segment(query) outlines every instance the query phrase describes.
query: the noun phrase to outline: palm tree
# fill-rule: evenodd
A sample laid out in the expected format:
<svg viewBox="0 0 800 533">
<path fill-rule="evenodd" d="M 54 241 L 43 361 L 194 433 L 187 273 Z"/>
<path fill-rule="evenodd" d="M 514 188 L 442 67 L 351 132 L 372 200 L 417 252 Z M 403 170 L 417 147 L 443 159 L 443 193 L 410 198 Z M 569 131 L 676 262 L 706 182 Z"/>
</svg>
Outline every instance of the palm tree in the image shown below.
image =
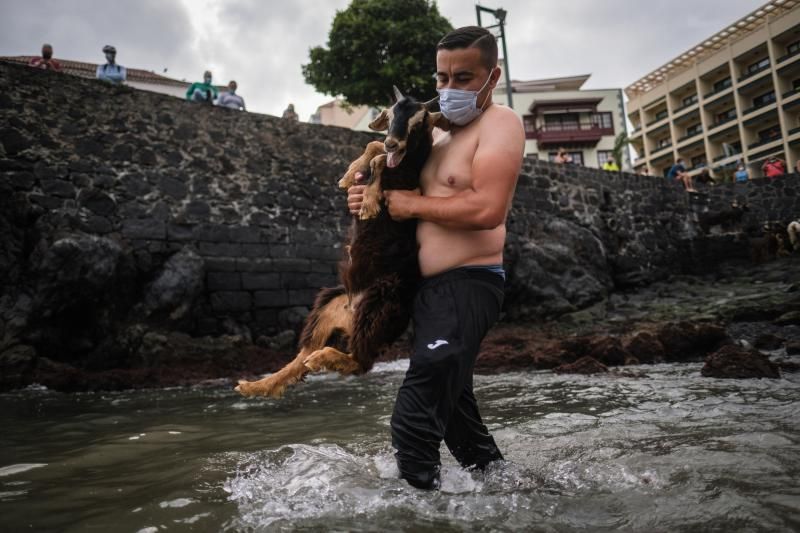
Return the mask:
<svg viewBox="0 0 800 533">
<path fill-rule="evenodd" d="M 623 169 L 623 151 L 631 142 L 626 132 L 623 131 L 616 136 L 612 153 L 615 162 L 616 162 L 620 169 Z"/>
</svg>

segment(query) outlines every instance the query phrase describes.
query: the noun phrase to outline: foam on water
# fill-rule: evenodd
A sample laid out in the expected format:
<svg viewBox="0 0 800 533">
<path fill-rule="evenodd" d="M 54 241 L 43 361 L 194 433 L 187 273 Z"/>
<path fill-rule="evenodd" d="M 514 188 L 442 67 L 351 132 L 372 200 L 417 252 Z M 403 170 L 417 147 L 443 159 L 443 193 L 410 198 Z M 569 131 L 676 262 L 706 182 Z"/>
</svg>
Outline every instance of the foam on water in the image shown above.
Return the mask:
<svg viewBox="0 0 800 533">
<path fill-rule="evenodd" d="M 21 473 L 38 468 L 47 466 L 47 463 L 21 463 L 4 467 L 0 467 L 0 477 L 9 476 Z"/>
</svg>

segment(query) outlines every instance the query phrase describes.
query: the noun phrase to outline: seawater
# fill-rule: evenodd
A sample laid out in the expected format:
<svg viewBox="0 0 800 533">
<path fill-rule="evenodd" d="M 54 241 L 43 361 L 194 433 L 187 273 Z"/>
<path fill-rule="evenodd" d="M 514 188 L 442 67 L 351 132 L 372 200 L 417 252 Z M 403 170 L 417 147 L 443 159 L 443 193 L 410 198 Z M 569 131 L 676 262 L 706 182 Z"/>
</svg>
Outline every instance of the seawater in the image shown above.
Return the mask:
<svg viewBox="0 0 800 533">
<path fill-rule="evenodd" d="M 461 470 L 443 446 L 442 491 L 423 493 L 398 480 L 390 443 L 389 417 L 407 360 L 380 365 L 364 377 L 314 376 L 279 400 L 244 400 L 227 387 L 166 389 L 112 393 L 61 394 L 37 387 L 0 396 L 0 531 L 123 531 L 149 533 L 164 531 L 738 531 L 800 531 L 800 374 L 787 374 L 780 380 L 720 380 L 700 377 L 700 364 L 672 364 L 625 367 L 645 377 L 571 376 L 538 371 L 475 377 L 475 387 L 484 418 L 507 459 L 482 472 Z"/>
</svg>

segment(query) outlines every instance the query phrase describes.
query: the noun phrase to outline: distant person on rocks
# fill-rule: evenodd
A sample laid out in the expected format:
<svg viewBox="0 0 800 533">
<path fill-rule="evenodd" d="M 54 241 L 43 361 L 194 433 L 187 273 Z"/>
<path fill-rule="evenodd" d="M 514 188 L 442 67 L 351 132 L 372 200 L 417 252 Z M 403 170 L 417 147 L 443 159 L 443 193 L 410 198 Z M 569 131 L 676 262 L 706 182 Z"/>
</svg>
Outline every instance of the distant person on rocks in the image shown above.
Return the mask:
<svg viewBox="0 0 800 533">
<path fill-rule="evenodd" d="M 572 164 L 573 160 L 571 156 L 566 151 L 563 147 L 560 147 L 557 152 L 556 157 L 555 155 L 554 162 L 557 164 Z"/>
<path fill-rule="evenodd" d="M 785 174 L 786 170 L 786 165 L 784 161 L 773 155 L 766 159 L 761 168 L 763 173 L 767 178 L 774 179 Z"/>
<path fill-rule="evenodd" d="M 105 45 L 102 50 L 106 57 L 107 63 L 97 67 L 96 74 L 96 78 L 105 81 L 115 84 L 120 84 L 126 80 L 127 76 L 126 70 L 123 66 L 116 64 L 115 60 L 116 54 L 116 48 L 110 45 Z"/>
<path fill-rule="evenodd" d="M 292 103 L 289 103 L 287 107 L 284 111 L 282 115 L 282 119 L 293 121 L 298 121 L 299 119 L 298 115 L 295 111 Z"/>
<path fill-rule="evenodd" d="M 675 163 L 670 169 L 667 175 L 668 179 L 676 180 L 682 183 L 687 192 L 696 192 L 696 189 L 694 188 L 691 176 L 687 172 L 682 158 L 678 158 Z"/>
<path fill-rule="evenodd" d="M 30 60 L 29 66 L 40 69 L 56 71 L 61 71 L 61 67 L 59 62 L 52 58 L 53 50 L 51 44 L 43 44 L 41 52 L 41 57 L 35 57 Z"/>
<path fill-rule="evenodd" d="M 735 182 L 739 183 L 748 181 L 749 177 L 749 174 L 743 163 L 739 163 L 735 172 L 734 175 Z"/>
<path fill-rule="evenodd" d="M 204 82 L 194 82 L 188 89 L 186 93 L 186 99 L 190 101 L 206 103 L 212 105 L 217 97 L 218 95 L 218 90 L 212 85 L 212 73 L 209 71 L 205 71 L 203 78 Z"/>
<path fill-rule="evenodd" d="M 610 156 L 605 162 L 602 166 L 602 169 L 606 171 L 618 171 L 620 170 L 613 156 Z"/>
<path fill-rule="evenodd" d="M 231 80 L 228 85 L 228 91 L 221 93 L 217 101 L 218 106 L 245 111 L 245 106 L 244 99 L 236 93 L 238 86 L 236 81 Z"/>
</svg>

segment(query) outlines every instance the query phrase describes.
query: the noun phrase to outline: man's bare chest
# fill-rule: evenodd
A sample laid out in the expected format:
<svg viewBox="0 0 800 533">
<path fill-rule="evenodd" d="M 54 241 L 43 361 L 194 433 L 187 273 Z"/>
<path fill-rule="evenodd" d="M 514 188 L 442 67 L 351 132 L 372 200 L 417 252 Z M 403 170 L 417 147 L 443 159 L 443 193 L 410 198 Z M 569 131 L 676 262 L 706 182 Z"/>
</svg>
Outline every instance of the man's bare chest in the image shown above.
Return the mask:
<svg viewBox="0 0 800 533">
<path fill-rule="evenodd" d="M 477 148 L 477 136 L 471 135 L 466 131 L 454 136 L 449 134 L 442 135 L 434 145 L 431 153 L 422 171 L 421 180 L 422 189 L 424 194 L 443 195 L 449 190 L 453 193 L 470 187 L 472 179 L 471 170 L 473 161 Z"/>
</svg>

